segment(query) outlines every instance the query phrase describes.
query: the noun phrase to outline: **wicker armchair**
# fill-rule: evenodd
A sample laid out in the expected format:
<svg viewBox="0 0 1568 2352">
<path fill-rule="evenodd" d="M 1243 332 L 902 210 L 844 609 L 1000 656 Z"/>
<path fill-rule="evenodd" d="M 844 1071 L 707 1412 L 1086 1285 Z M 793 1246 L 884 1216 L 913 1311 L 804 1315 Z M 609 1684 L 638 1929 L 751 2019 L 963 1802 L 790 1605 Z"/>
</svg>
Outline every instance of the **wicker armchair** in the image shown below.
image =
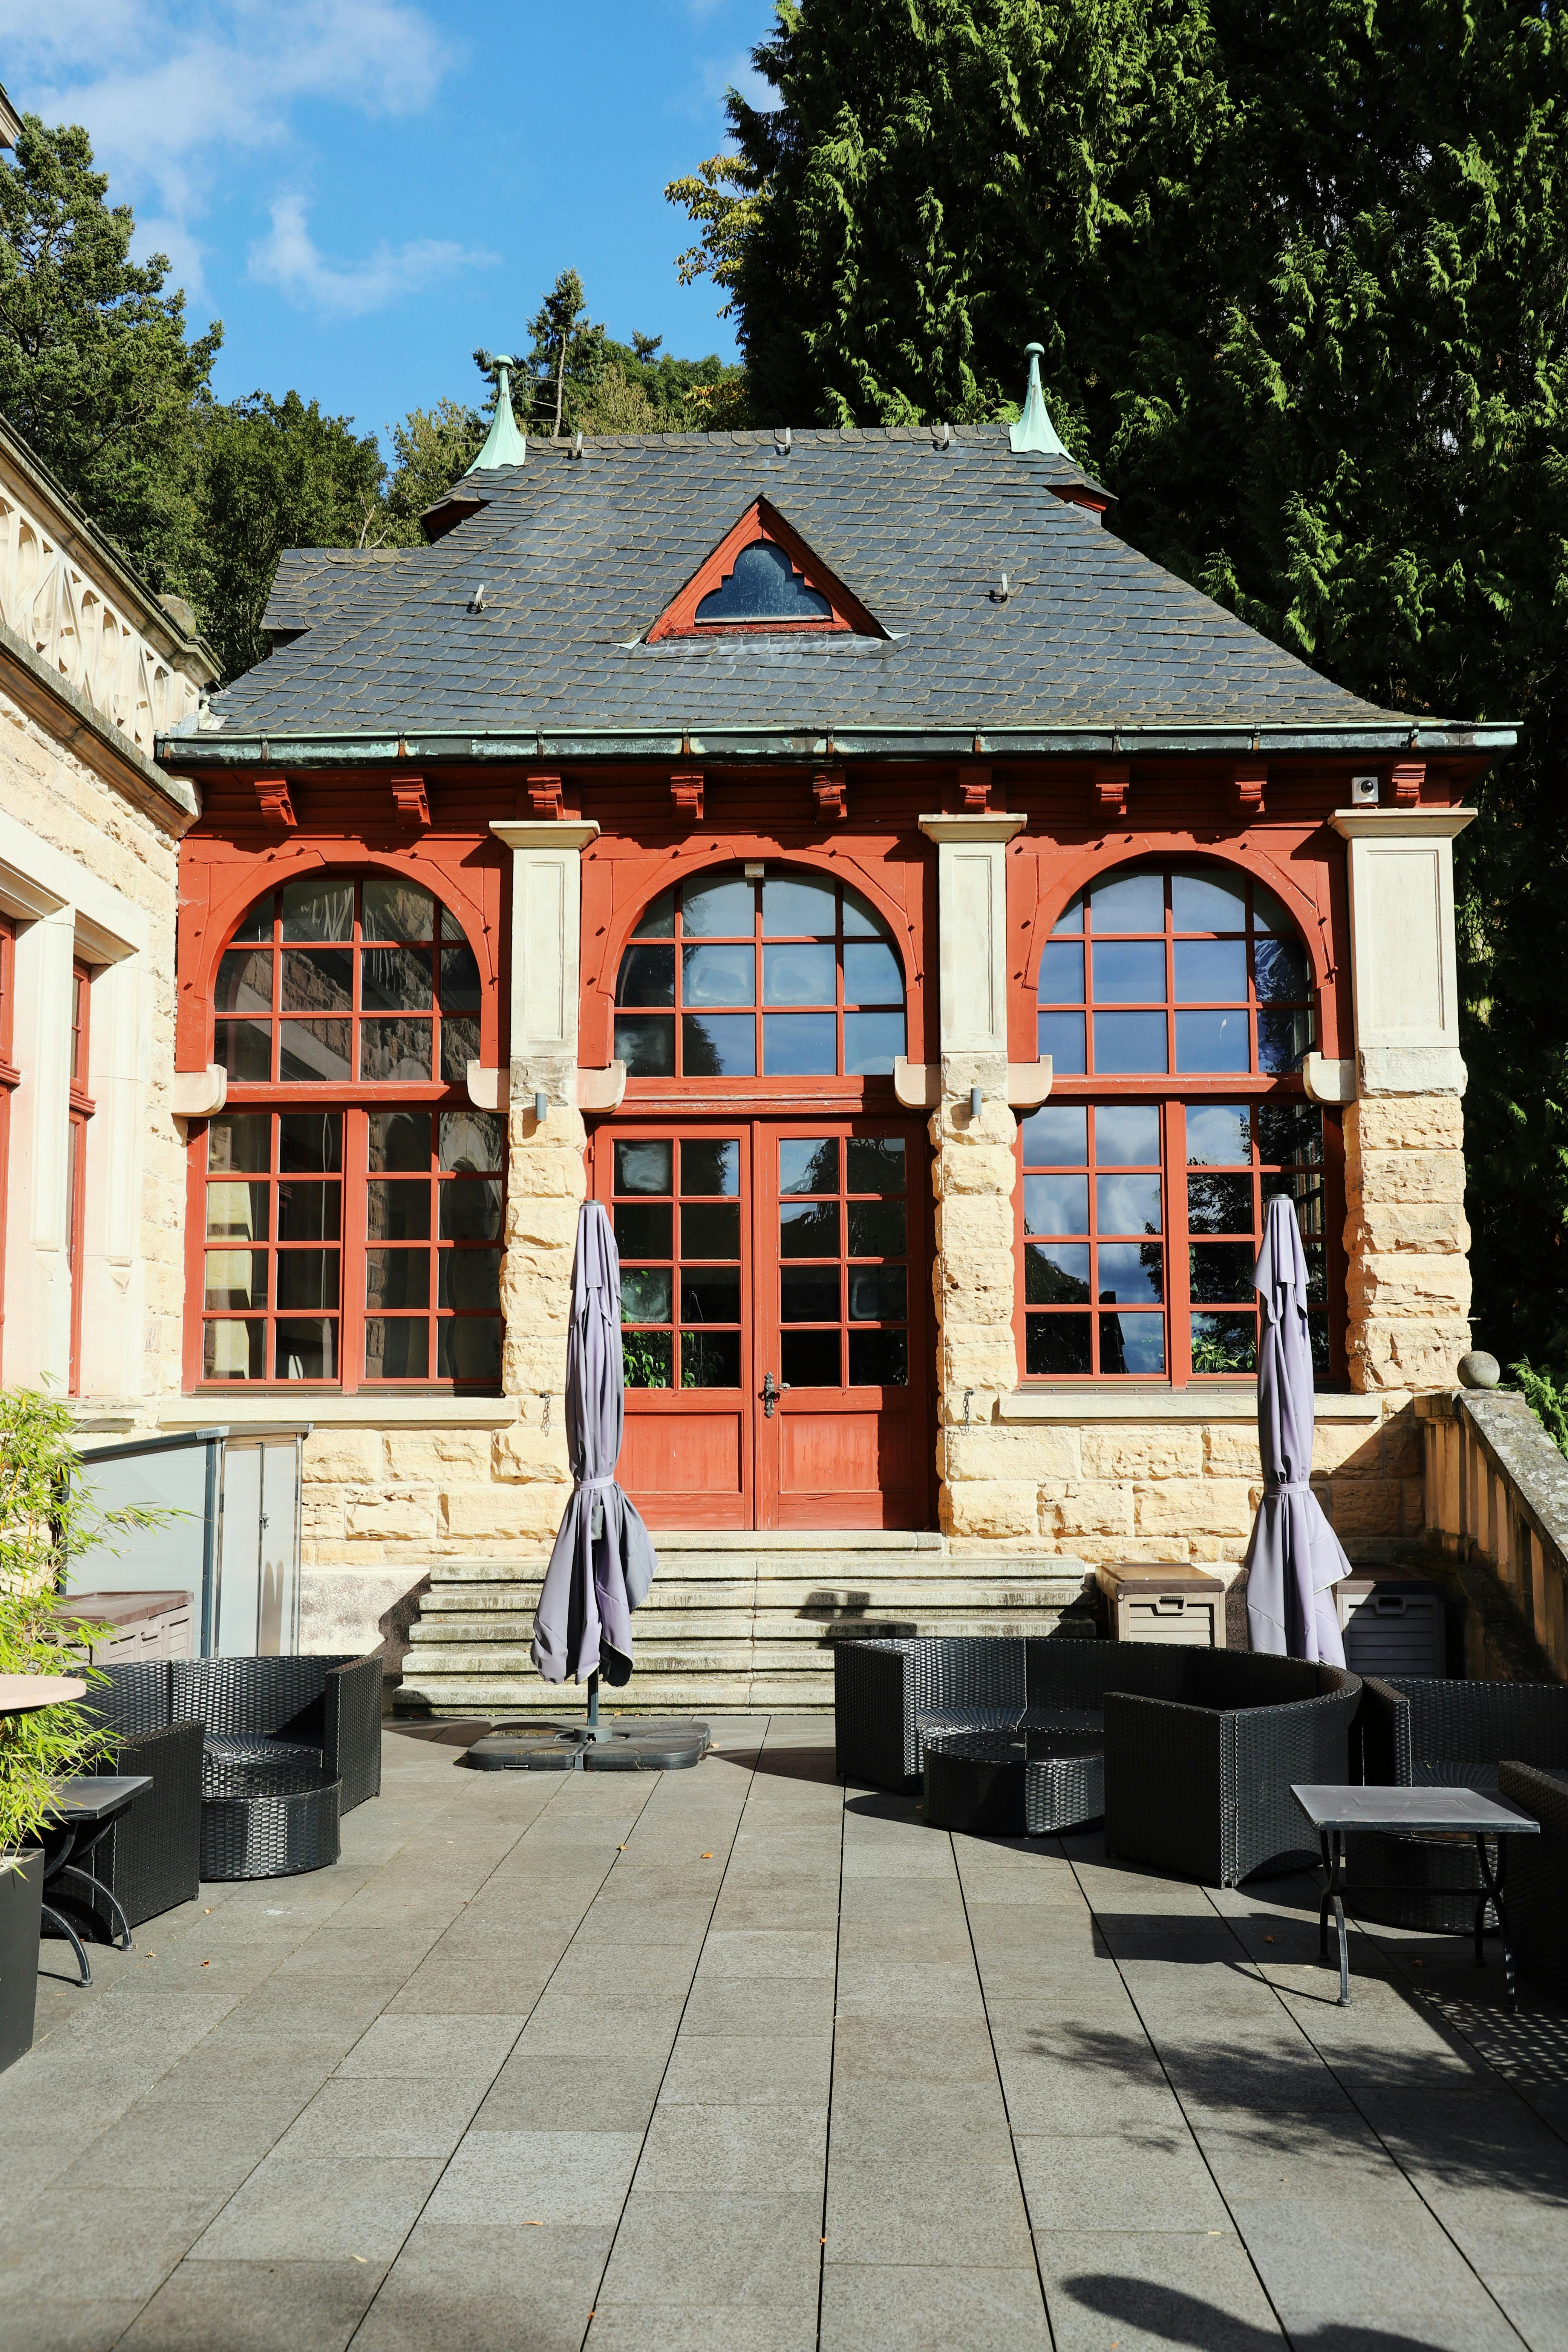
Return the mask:
<svg viewBox="0 0 1568 2352">
<path fill-rule="evenodd" d="M 113 1823 L 95 1851 L 93 1873 L 114 1895 L 132 1927 L 197 1896 L 203 1729 L 198 1720 L 171 1718 L 168 1662 L 145 1662 L 109 1667 L 107 1685 L 94 1687 L 87 1703 L 117 1734 L 111 1769 L 124 1775 L 147 1775 L 153 1782 Z"/>
<path fill-rule="evenodd" d="M 357 1658 L 326 1655 L 174 1661 L 171 1666 L 173 1711 L 175 1717 L 195 1716 L 203 1724 L 209 1749 L 241 1741 L 248 1750 L 268 1740 L 320 1751 L 321 1768 L 329 1780 L 342 1781 L 341 1813 L 380 1793 L 383 1660 L 376 1652 Z"/>
<path fill-rule="evenodd" d="M 1509 1838 L 1506 1905 L 1510 1938 L 1519 1969 L 1560 2000 L 1568 2000 L 1568 1771 L 1503 1761 L 1499 1769 L 1499 1794 L 1541 1822 L 1541 1835 Z"/>
<path fill-rule="evenodd" d="M 1568 1686 L 1519 1682 L 1367 1676 L 1359 1728 L 1363 1777 L 1371 1785 L 1467 1786 L 1489 1791 L 1501 1790 L 1501 1772 L 1510 1765 L 1568 1770 Z M 1483 1883 L 1472 1840 L 1369 1834 L 1349 1838 L 1345 1876 L 1356 1891 L 1357 1911 L 1376 1922 L 1436 1932 L 1468 1933 Z M 1544 1837 L 1512 1842 L 1510 1871 L 1532 1872 L 1539 1864 L 1521 1862 L 1521 1851 L 1547 1846 Z"/>
</svg>

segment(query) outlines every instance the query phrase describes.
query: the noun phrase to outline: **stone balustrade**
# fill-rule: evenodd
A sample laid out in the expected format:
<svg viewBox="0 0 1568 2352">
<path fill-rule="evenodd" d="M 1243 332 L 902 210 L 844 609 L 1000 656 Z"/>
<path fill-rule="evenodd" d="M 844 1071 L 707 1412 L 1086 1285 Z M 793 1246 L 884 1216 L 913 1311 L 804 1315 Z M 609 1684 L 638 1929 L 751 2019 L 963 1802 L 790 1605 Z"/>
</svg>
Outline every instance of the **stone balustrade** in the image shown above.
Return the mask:
<svg viewBox="0 0 1568 2352">
<path fill-rule="evenodd" d="M 1568 1465 L 1522 1397 L 1516 1393 L 1443 1391 L 1417 1396 L 1415 1407 L 1424 1437 L 1426 1540 L 1457 1563 L 1480 1562 L 1489 1569 L 1559 1678 L 1568 1679 Z M 1504 1670 L 1489 1662 L 1480 1671 Z"/>
</svg>

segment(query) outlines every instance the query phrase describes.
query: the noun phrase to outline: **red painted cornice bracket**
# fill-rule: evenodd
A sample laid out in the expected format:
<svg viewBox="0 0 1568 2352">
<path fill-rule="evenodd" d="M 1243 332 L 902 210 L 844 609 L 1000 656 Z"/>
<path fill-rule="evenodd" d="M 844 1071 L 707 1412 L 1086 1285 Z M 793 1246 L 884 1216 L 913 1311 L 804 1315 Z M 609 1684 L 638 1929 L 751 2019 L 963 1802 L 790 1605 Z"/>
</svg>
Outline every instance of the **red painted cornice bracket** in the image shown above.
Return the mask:
<svg viewBox="0 0 1568 2352">
<path fill-rule="evenodd" d="M 526 781 L 531 813 L 536 818 L 561 821 L 564 814 L 563 797 L 563 778 L 557 773 L 536 772 L 528 774 Z"/>
<path fill-rule="evenodd" d="M 297 829 L 298 821 L 292 804 L 286 777 L 256 779 L 254 788 L 263 821 L 269 829 L 281 830 Z"/>
<path fill-rule="evenodd" d="M 431 819 L 425 782 L 421 775 L 392 777 L 391 790 L 399 819 L 405 825 L 428 828 Z"/>
<path fill-rule="evenodd" d="M 1244 819 L 1264 814 L 1268 773 L 1267 767 L 1253 762 L 1237 764 L 1232 771 L 1232 800 L 1235 812 Z"/>
<path fill-rule="evenodd" d="M 1098 812 L 1108 816 L 1125 817 L 1127 811 L 1127 798 L 1130 786 L 1130 765 L 1125 762 L 1113 763 L 1096 763 L 1092 772 L 1093 794 Z"/>
<path fill-rule="evenodd" d="M 1419 803 L 1426 773 L 1426 763 L 1420 760 L 1395 763 L 1390 770 L 1391 798 L 1395 805 L 1413 806 Z"/>
<path fill-rule="evenodd" d="M 989 762 L 976 761 L 962 761 L 958 768 L 958 782 L 963 809 L 969 812 L 986 812 L 989 808 L 994 770 Z"/>
<path fill-rule="evenodd" d="M 846 794 L 847 782 L 845 772 L 841 769 L 819 771 L 813 778 L 813 789 L 819 814 L 829 821 L 844 821 L 847 816 Z"/>
<path fill-rule="evenodd" d="M 669 781 L 672 798 L 678 813 L 692 821 L 700 822 L 703 816 L 704 775 L 700 770 L 671 772 Z"/>
</svg>

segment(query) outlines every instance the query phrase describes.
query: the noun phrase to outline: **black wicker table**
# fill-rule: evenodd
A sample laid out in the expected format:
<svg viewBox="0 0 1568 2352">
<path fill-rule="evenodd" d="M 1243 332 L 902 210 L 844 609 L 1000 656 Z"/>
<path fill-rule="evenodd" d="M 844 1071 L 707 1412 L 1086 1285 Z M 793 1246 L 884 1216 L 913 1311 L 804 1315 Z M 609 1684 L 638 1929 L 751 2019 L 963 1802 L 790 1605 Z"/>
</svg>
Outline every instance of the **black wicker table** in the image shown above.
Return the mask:
<svg viewBox="0 0 1568 2352">
<path fill-rule="evenodd" d="M 252 1880 L 296 1874 L 329 1866 L 339 1859 L 342 1781 L 327 1773 L 319 1749 L 269 1738 L 213 1738 L 204 1747 L 202 1771 L 200 1875 L 203 1881 Z"/>
<path fill-rule="evenodd" d="M 1470 1788 L 1292 1784 L 1291 1795 L 1319 1834 L 1326 1882 L 1320 1906 L 1320 1957 L 1328 1958 L 1328 1919 L 1331 1908 L 1338 1931 L 1341 2005 L 1350 2005 L 1350 1977 L 1343 1900 L 1355 1893 L 1344 1881 L 1346 1836 L 1351 1832 L 1473 1834 L 1482 1885 L 1474 1911 L 1475 1963 L 1484 1967 L 1483 1933 L 1488 1904 L 1494 1909 L 1502 1949 L 1506 2006 L 1510 2012 L 1516 2008 L 1515 1965 L 1508 1931 L 1503 1889 L 1507 1835 L 1540 1833 L 1540 1822 L 1512 1804 Z M 1495 1865 L 1488 1841 L 1496 1841 Z"/>
<path fill-rule="evenodd" d="M 1004 1835 L 1046 1835 L 1099 1820 L 1104 1810 L 1104 1735 L 1089 1729 L 941 1730 L 925 1736 L 923 1778 L 926 1823 L 942 1830 Z"/>
<path fill-rule="evenodd" d="M 79 1984 L 91 1986 L 90 1971 L 84 1946 L 68 1920 L 48 1899 L 52 1893 L 61 1902 L 72 1897 L 91 1915 L 101 1904 L 115 1927 L 111 1939 L 121 1950 L 129 1949 L 132 1935 L 123 1911 L 110 1889 L 87 1866 L 96 1847 L 128 1805 L 153 1783 L 148 1776 L 85 1775 L 68 1780 L 58 1788 L 46 1825 L 42 1920 L 69 1941 L 80 1970 Z M 68 1888 L 62 1881 L 77 1882 Z"/>
</svg>

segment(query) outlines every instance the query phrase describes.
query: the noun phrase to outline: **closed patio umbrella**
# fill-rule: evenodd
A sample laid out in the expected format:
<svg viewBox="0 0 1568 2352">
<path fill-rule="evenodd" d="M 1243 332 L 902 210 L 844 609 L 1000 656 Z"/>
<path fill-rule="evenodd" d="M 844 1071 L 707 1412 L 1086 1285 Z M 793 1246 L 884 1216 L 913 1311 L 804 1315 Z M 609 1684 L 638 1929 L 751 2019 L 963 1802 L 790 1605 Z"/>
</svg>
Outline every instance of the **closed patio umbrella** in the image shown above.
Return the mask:
<svg viewBox="0 0 1568 2352">
<path fill-rule="evenodd" d="M 1246 1556 L 1251 1649 L 1343 1666 L 1345 1662 L 1332 1586 L 1352 1569 L 1309 1484 L 1314 1428 L 1313 1370 L 1309 1327 L 1307 1268 L 1294 1203 L 1281 1195 L 1268 1203 L 1265 1234 L 1254 1274 L 1260 1308 L 1258 1359 L 1258 1435 L 1265 1488 Z"/>
<path fill-rule="evenodd" d="M 573 1271 L 564 1404 L 568 1451 L 574 1483 L 545 1575 L 534 1622 L 531 1658 L 545 1681 L 589 1680 L 589 1726 L 597 1727 L 597 1677 L 624 1685 L 633 1670 L 630 1618 L 649 1590 L 657 1561 L 645 1523 L 615 1478 L 624 1428 L 624 1382 L 618 1254 L 607 1214 L 600 1203 L 585 1202 L 580 1212 Z"/>
</svg>

